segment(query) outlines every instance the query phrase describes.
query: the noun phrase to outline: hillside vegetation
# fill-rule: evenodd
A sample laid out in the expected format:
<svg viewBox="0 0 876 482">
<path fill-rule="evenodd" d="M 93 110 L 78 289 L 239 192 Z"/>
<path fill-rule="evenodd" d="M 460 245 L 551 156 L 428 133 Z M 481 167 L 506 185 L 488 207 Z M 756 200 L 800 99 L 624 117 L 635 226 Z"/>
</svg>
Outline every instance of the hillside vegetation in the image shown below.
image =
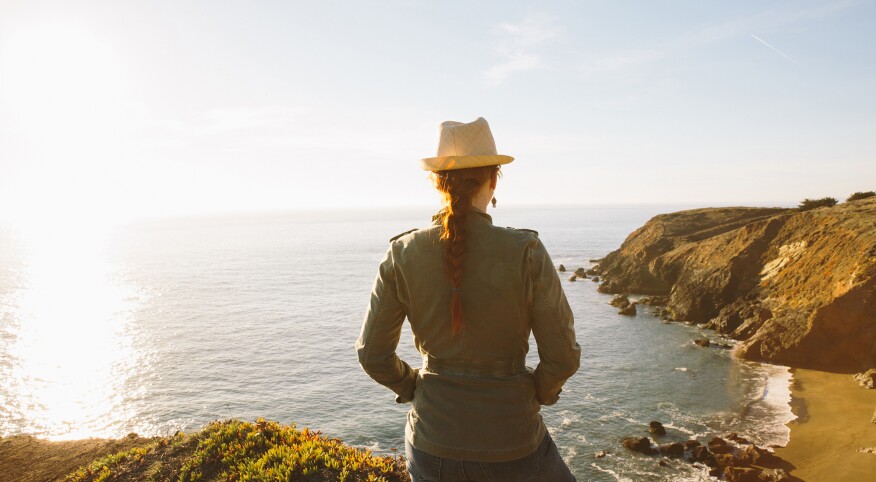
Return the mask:
<svg viewBox="0 0 876 482">
<path fill-rule="evenodd" d="M 135 482 L 254 481 L 365 482 L 409 482 L 410 478 L 401 457 L 377 456 L 316 432 L 258 419 L 255 423 L 232 420 L 212 422 L 201 431 L 190 434 L 179 433 L 168 437 L 141 438 L 134 435 L 118 440 L 87 440 L 67 442 L 46 442 L 26 436 L 17 436 L 0 440 L 1 480 L 24 482 L 59 480 L 67 482 Z M 75 460 L 88 464 L 78 468 L 68 465 Z M 41 465 L 40 460 L 49 462 Z"/>
</svg>

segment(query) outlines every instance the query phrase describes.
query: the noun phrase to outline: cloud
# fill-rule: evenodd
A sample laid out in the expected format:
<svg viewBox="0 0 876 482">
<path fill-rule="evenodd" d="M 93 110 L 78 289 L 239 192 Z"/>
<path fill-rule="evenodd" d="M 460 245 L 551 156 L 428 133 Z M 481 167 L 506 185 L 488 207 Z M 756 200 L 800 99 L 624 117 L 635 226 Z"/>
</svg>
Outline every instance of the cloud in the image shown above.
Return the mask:
<svg viewBox="0 0 876 482">
<path fill-rule="evenodd" d="M 501 84 L 511 73 L 530 70 L 534 70 L 542 67 L 543 63 L 540 57 L 534 54 L 516 53 L 512 55 L 508 55 L 506 60 L 502 63 L 493 66 L 483 72 L 484 77 L 490 85 L 494 85 Z"/>
<path fill-rule="evenodd" d="M 493 31 L 494 36 L 498 38 L 498 45 L 495 49 L 504 60 L 492 66 L 481 73 L 489 85 L 497 85 L 503 82 L 513 73 L 538 69 L 545 66 L 540 53 L 541 48 L 562 33 L 563 27 L 556 25 L 554 17 L 543 14 L 536 14 L 525 17 L 520 23 L 501 23 Z"/>
<path fill-rule="evenodd" d="M 621 77 L 630 80 L 631 72 L 640 71 L 644 68 L 664 58 L 666 54 L 662 51 L 654 49 L 636 49 L 634 50 L 624 50 L 613 52 L 607 54 L 589 55 L 581 62 L 581 71 L 586 78 L 599 78 L 608 76 L 615 80 L 619 76 L 613 74 L 622 74 Z"/>
</svg>

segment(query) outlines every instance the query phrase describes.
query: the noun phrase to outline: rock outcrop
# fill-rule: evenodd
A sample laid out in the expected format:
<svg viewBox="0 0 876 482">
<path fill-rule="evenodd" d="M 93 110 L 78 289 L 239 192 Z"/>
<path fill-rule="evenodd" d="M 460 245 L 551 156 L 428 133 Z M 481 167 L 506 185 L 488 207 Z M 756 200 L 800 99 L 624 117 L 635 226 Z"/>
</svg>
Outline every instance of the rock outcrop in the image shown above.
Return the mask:
<svg viewBox="0 0 876 482">
<path fill-rule="evenodd" d="M 656 455 L 705 465 L 709 470 L 709 475 L 729 481 L 743 482 L 752 481 L 800 481 L 786 472 L 794 467 L 769 451 L 752 444 L 734 433 L 727 436 L 731 442 L 720 437 L 714 437 L 704 445 L 697 440 L 677 441 L 660 445 L 655 449 L 650 438 L 644 437 L 628 437 L 621 441 L 622 446 L 632 451 L 651 456 Z M 662 427 L 659 422 L 651 422 L 652 429 L 656 424 Z M 666 466 L 666 462 L 661 460 L 659 465 Z"/>
<path fill-rule="evenodd" d="M 876 388 L 876 368 L 873 368 L 861 373 L 859 373 L 854 375 L 854 380 L 858 383 L 864 388 L 868 389 L 872 389 Z"/>
<path fill-rule="evenodd" d="M 876 366 L 876 197 L 828 207 L 806 211 L 778 208 L 705 208 L 658 215 L 630 235 L 618 250 L 607 255 L 597 268 L 603 281 L 598 290 L 605 293 L 634 293 L 665 297 L 667 318 L 701 324 L 741 341 L 735 353 L 744 358 L 802 367 L 852 373 Z"/>
<path fill-rule="evenodd" d="M 621 308 L 618 312 L 618 314 L 626 316 L 635 316 L 637 313 L 636 303 L 629 303 Z"/>
</svg>

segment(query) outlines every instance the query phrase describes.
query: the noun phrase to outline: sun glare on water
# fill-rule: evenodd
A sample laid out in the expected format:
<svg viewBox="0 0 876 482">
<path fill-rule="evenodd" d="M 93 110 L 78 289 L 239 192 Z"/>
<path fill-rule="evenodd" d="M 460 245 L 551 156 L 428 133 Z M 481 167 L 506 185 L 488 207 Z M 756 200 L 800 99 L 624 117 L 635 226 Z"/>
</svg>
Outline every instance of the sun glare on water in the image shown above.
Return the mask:
<svg viewBox="0 0 876 482">
<path fill-rule="evenodd" d="M 31 433 L 52 439 L 71 439 L 95 436 L 119 436 L 113 430 L 131 414 L 124 413 L 123 397 L 131 397 L 130 388 L 123 389 L 127 376 L 136 362 L 130 316 L 136 293 L 117 280 L 104 252 L 108 231 L 92 226 L 58 222 L 51 225 L 18 226 L 18 244 L 21 248 L 18 288 L 0 299 L 0 341 L 3 345 L 0 388 L 0 422 L 12 425 L 0 428 L 6 434 L 15 426 L 30 427 Z"/>
<path fill-rule="evenodd" d="M 0 117 L 14 142 L 0 158 L 1 171 L 16 182 L 4 182 L 1 236 L 7 240 L 0 255 L 11 283 L 0 285 L 0 436 L 24 430 L 54 440 L 118 434 L 110 431 L 129 415 L 122 412 L 121 397 L 137 396 L 129 389 L 121 390 L 134 359 L 129 311 L 136 296 L 127 285 L 119 281 L 104 248 L 110 233 L 107 222 L 123 210 L 112 175 L 118 174 L 119 153 L 124 143 L 125 78 L 111 42 L 106 42 L 95 29 L 70 19 L 20 25 L 0 33 Z"/>
</svg>

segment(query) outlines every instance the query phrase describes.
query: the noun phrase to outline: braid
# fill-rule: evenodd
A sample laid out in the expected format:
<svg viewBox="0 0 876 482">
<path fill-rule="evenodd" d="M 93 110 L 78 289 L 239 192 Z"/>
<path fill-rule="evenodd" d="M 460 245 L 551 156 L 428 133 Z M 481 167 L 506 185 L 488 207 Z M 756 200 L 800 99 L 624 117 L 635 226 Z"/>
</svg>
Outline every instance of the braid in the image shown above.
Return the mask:
<svg viewBox="0 0 876 482">
<path fill-rule="evenodd" d="M 445 207 L 440 218 L 442 229 L 440 238 L 444 245 L 444 257 L 446 274 L 452 286 L 450 306 L 451 318 L 451 332 L 454 336 L 463 326 L 463 316 L 460 287 L 462 281 L 466 234 L 466 220 L 471 209 L 473 196 L 497 167 L 492 165 L 484 167 L 433 172 L 433 181 L 442 195 Z"/>
</svg>

